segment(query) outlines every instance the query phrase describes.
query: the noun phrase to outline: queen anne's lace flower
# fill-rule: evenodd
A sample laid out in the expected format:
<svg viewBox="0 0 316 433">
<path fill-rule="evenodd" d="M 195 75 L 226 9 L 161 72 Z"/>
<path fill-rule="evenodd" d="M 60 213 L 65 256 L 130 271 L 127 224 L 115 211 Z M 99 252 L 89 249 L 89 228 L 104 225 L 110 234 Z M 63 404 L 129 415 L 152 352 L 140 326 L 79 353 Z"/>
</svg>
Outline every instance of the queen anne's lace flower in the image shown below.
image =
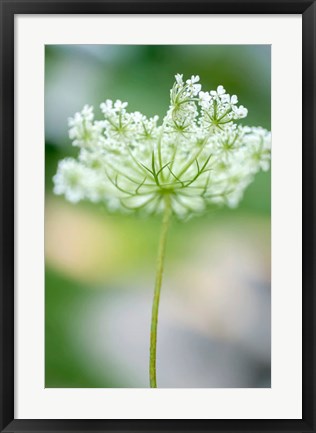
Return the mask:
<svg viewBox="0 0 316 433">
<path fill-rule="evenodd" d="M 257 171 L 270 169 L 271 133 L 262 128 L 237 125 L 234 121 L 247 116 L 247 109 L 238 103 L 237 95 L 228 95 L 222 85 L 209 92 L 202 91 L 198 76 L 193 76 L 184 82 L 182 74 L 177 74 L 170 95 L 170 106 L 161 125 L 158 125 L 158 116 L 148 118 L 139 112 L 128 113 L 127 102 L 106 100 L 100 107 L 104 118 L 99 121 L 94 120 L 93 107 L 86 105 L 80 113 L 76 113 L 69 121 L 69 136 L 75 146 L 80 148 L 78 159 L 68 158 L 59 162 L 57 173 L 54 177 L 55 194 L 64 194 L 67 200 L 74 202 L 85 200 L 105 203 L 109 210 L 136 211 L 147 213 L 159 213 L 163 211 L 167 195 L 174 214 L 181 218 L 203 211 L 209 204 L 226 204 L 232 207 L 237 206 L 243 195 L 244 190 L 251 183 Z"/>
</svg>

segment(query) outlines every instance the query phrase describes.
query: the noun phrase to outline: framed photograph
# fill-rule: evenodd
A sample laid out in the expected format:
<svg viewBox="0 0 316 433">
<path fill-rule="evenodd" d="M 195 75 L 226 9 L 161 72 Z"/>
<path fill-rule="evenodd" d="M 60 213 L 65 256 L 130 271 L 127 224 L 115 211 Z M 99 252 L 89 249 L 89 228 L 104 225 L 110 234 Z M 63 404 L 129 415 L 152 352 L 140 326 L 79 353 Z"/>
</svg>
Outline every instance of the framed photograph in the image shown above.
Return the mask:
<svg viewBox="0 0 316 433">
<path fill-rule="evenodd" d="M 314 243 L 313 228 L 314 187 L 316 6 L 314 1 L 202 1 L 198 2 L 158 1 L 0 1 L 1 7 L 1 331 L 1 432 L 168 432 L 172 431 L 213 432 L 315 432 Z"/>
</svg>

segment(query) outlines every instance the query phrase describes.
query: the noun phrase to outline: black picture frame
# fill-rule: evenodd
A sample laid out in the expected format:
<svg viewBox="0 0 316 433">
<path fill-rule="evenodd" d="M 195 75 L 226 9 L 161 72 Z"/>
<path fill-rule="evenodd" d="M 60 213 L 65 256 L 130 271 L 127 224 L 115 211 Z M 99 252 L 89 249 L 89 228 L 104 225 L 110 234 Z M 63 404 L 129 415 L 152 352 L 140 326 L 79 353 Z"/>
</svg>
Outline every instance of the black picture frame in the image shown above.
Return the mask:
<svg viewBox="0 0 316 433">
<path fill-rule="evenodd" d="M 0 0 L 1 22 L 1 122 L 0 126 L 1 144 L 0 162 L 1 166 L 0 189 L 0 215 L 1 303 L 1 345 L 0 360 L 1 364 L 0 423 L 0 432 L 130 432 L 169 432 L 173 431 L 212 432 L 284 432 L 288 433 L 301 432 L 316 432 L 315 421 L 316 410 L 315 399 L 315 382 L 316 378 L 315 365 L 315 286 L 314 265 L 315 238 L 313 227 L 314 207 L 316 203 L 314 188 L 315 182 L 316 108 L 316 2 L 304 0 L 262 0 L 258 1 L 250 0 L 237 1 L 231 0 L 180 0 L 113 1 L 99 0 L 54 0 L 20 1 Z M 303 114 L 303 243 L 303 391 L 303 415 L 301 420 L 282 419 L 272 420 L 247 419 L 231 420 L 74 420 L 14 419 L 14 238 L 14 63 L 14 15 L 19 14 L 114 14 L 281 14 L 302 14 L 303 28 L 302 40 L 303 44 Z"/>
</svg>

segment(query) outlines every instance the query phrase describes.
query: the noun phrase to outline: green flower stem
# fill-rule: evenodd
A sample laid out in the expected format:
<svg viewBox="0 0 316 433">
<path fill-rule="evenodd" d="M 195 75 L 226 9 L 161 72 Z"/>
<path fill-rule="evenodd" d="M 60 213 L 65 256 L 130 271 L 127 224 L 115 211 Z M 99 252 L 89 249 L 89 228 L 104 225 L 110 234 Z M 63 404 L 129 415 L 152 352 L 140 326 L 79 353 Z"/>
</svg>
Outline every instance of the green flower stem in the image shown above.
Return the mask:
<svg viewBox="0 0 316 433">
<path fill-rule="evenodd" d="M 150 388 L 157 388 L 156 371 L 156 360 L 157 338 L 158 315 L 160 295 L 161 289 L 165 255 L 167 236 L 169 226 L 172 212 L 170 195 L 166 194 L 164 198 L 165 206 L 160 237 L 158 251 L 156 270 L 156 274 L 154 294 L 152 308 L 151 326 L 150 345 L 150 363 L 149 367 L 150 373 Z"/>
</svg>

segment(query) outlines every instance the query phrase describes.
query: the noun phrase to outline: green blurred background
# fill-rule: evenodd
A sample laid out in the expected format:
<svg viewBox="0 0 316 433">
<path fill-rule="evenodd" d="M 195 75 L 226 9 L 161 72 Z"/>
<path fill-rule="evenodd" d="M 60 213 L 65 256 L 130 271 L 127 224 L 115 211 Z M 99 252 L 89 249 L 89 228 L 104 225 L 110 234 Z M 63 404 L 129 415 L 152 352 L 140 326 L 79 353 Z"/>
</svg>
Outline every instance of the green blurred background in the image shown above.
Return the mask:
<svg viewBox="0 0 316 433">
<path fill-rule="evenodd" d="M 107 98 L 128 101 L 130 111 L 140 111 L 149 116 L 157 114 L 162 118 L 169 106 L 169 92 L 176 73 L 183 73 L 185 78 L 199 74 L 204 91 L 214 89 L 221 83 L 229 93 L 238 95 L 239 103 L 249 108 L 249 115 L 241 123 L 270 129 L 271 67 L 270 46 L 258 45 L 211 46 L 55 45 L 47 45 L 46 49 L 45 94 L 46 184 L 45 235 L 46 276 L 45 299 L 45 387 L 148 387 L 149 330 L 156 255 L 160 224 L 159 218 L 141 219 L 137 217 L 108 214 L 102 206 L 85 203 L 73 205 L 54 195 L 52 179 L 59 159 L 78 154 L 68 138 L 67 119 L 86 104 L 95 105 L 97 117 L 101 118 L 99 104 Z M 260 173 L 248 189 L 239 209 L 211 208 L 208 213 L 184 223 L 173 221 L 169 239 L 159 318 L 157 374 L 159 387 L 270 387 L 270 173 Z"/>
</svg>

